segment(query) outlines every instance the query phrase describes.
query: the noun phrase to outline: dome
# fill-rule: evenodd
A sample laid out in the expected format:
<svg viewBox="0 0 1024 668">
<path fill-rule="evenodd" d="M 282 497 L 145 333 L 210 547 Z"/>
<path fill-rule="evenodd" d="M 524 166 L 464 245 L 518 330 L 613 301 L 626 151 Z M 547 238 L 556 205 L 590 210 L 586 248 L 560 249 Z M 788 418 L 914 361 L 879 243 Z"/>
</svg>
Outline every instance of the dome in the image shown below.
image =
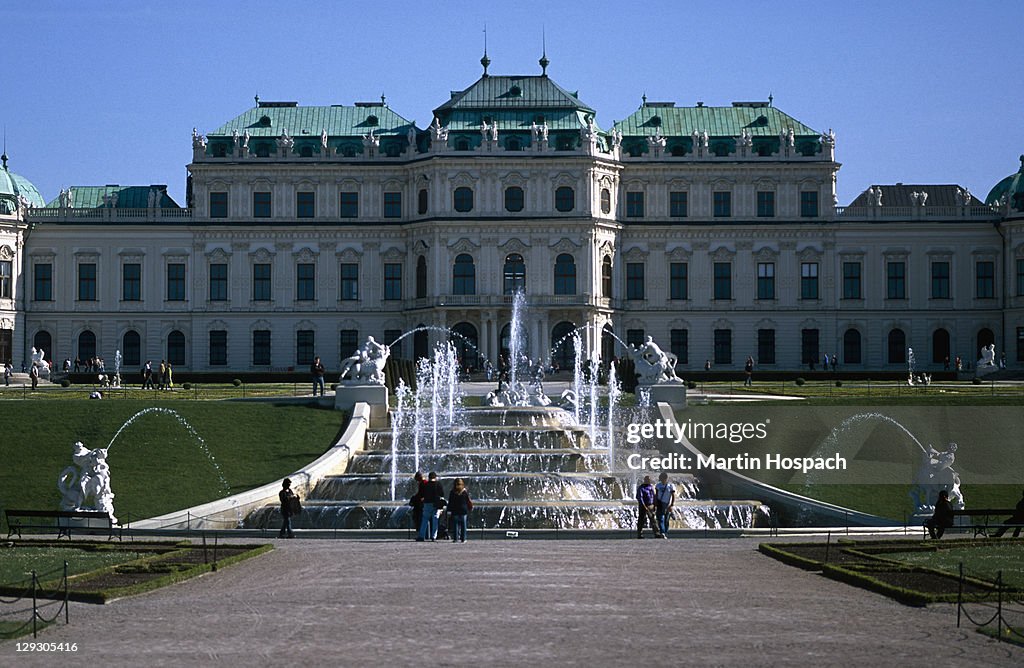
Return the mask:
<svg viewBox="0 0 1024 668">
<path fill-rule="evenodd" d="M 10 171 L 7 166 L 7 157 L 5 153 L 2 157 L 2 168 L 0 168 L 0 200 L 5 200 L 10 203 L 12 212 L 16 207 L 19 197 L 23 197 L 34 207 L 45 207 L 45 201 L 35 186 L 26 178 Z"/>
<path fill-rule="evenodd" d="M 993 187 L 986 198 L 986 204 L 995 205 L 1003 203 L 1007 201 L 1012 209 L 1019 212 L 1024 212 L 1024 155 L 1020 156 L 1021 166 L 1018 172 L 1006 177 Z"/>
</svg>

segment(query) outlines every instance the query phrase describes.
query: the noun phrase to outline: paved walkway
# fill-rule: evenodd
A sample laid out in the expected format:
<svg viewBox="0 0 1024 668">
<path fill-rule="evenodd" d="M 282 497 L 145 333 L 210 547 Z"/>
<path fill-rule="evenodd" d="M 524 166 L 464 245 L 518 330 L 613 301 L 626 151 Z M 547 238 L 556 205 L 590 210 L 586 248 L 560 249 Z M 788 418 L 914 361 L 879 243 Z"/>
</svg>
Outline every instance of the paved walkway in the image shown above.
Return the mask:
<svg viewBox="0 0 1024 668">
<path fill-rule="evenodd" d="M 967 627 L 957 630 L 954 605 L 909 608 L 877 595 L 787 566 L 756 553 L 756 539 L 543 541 L 533 540 L 472 540 L 465 544 L 356 540 L 279 540 L 275 551 L 209 576 L 103 606 L 72 604 L 72 625 L 46 630 L 39 640 L 79 643 L 76 654 L 15 654 L 13 641 L 0 644 L 0 665 L 79 665 L 130 666 L 185 665 L 260 666 L 264 665 L 399 666 L 455 665 L 730 666 L 1021 666 L 1024 650 L 989 640 Z"/>
</svg>

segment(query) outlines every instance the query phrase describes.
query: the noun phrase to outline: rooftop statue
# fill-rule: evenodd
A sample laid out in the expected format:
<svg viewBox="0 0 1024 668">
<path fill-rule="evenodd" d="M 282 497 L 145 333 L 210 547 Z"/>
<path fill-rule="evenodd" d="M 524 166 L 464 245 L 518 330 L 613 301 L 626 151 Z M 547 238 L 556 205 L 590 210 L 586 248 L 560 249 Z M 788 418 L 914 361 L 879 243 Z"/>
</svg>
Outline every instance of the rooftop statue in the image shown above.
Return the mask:
<svg viewBox="0 0 1024 668">
<path fill-rule="evenodd" d="M 321 136 L 321 146 L 325 151 L 328 147 L 328 134 L 326 129 L 322 129 Z"/>
<path fill-rule="evenodd" d="M 431 136 L 432 142 L 443 142 L 447 141 L 448 135 L 448 128 L 441 126 L 439 119 L 436 116 L 429 128 Z"/>
<path fill-rule="evenodd" d="M 207 139 L 205 136 L 198 133 L 197 128 L 193 128 L 192 135 L 192 141 L 193 149 L 198 150 L 205 150 L 207 145 Z"/>
</svg>

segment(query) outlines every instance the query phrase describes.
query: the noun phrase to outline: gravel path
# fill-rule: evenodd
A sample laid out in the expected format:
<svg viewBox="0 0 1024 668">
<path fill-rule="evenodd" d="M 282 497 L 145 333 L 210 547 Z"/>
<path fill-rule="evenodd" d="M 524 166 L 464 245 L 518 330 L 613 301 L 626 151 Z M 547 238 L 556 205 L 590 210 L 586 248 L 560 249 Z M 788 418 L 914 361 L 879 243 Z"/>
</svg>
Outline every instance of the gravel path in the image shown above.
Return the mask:
<svg viewBox="0 0 1024 668">
<path fill-rule="evenodd" d="M 77 654 L 16 654 L 14 640 L 0 644 L 0 665 L 178 666 L 183 665 L 261 666 L 269 664 L 363 666 L 378 661 L 387 666 L 453 665 L 524 666 L 559 660 L 561 665 L 626 666 L 851 666 L 1024 665 L 1024 650 L 989 640 L 967 627 L 957 630 L 955 605 L 908 608 L 886 598 L 790 567 L 756 553 L 756 539 L 476 541 L 456 545 L 383 540 L 277 540 L 277 550 L 215 574 L 103 606 L 72 604 L 70 626 L 50 629 L 40 635 L 40 642 L 78 642 Z"/>
</svg>

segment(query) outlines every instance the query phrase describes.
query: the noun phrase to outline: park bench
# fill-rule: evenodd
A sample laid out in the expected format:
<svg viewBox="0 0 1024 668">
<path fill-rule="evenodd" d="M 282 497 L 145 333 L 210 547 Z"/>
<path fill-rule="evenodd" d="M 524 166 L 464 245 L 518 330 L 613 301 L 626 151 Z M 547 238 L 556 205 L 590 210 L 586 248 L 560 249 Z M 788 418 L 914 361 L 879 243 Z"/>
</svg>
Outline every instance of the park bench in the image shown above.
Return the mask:
<svg viewBox="0 0 1024 668">
<path fill-rule="evenodd" d="M 969 518 L 969 523 L 957 523 L 955 527 L 973 530 L 974 537 L 989 535 L 989 531 L 1005 527 L 1009 530 L 1024 526 L 1022 523 L 1004 524 L 1004 520 L 1015 514 L 1016 510 L 1012 508 L 1006 509 L 966 509 L 953 511 L 954 520 L 959 517 Z"/>
<path fill-rule="evenodd" d="M 87 532 L 99 529 L 107 531 L 109 541 L 116 535 L 121 541 L 123 528 L 119 525 L 115 525 L 108 513 L 101 511 L 70 511 L 5 509 L 5 513 L 9 531 L 7 536 L 8 540 L 15 533 L 21 538 L 23 529 L 58 530 L 58 538 L 64 535 L 71 539 L 72 530 Z"/>
</svg>

